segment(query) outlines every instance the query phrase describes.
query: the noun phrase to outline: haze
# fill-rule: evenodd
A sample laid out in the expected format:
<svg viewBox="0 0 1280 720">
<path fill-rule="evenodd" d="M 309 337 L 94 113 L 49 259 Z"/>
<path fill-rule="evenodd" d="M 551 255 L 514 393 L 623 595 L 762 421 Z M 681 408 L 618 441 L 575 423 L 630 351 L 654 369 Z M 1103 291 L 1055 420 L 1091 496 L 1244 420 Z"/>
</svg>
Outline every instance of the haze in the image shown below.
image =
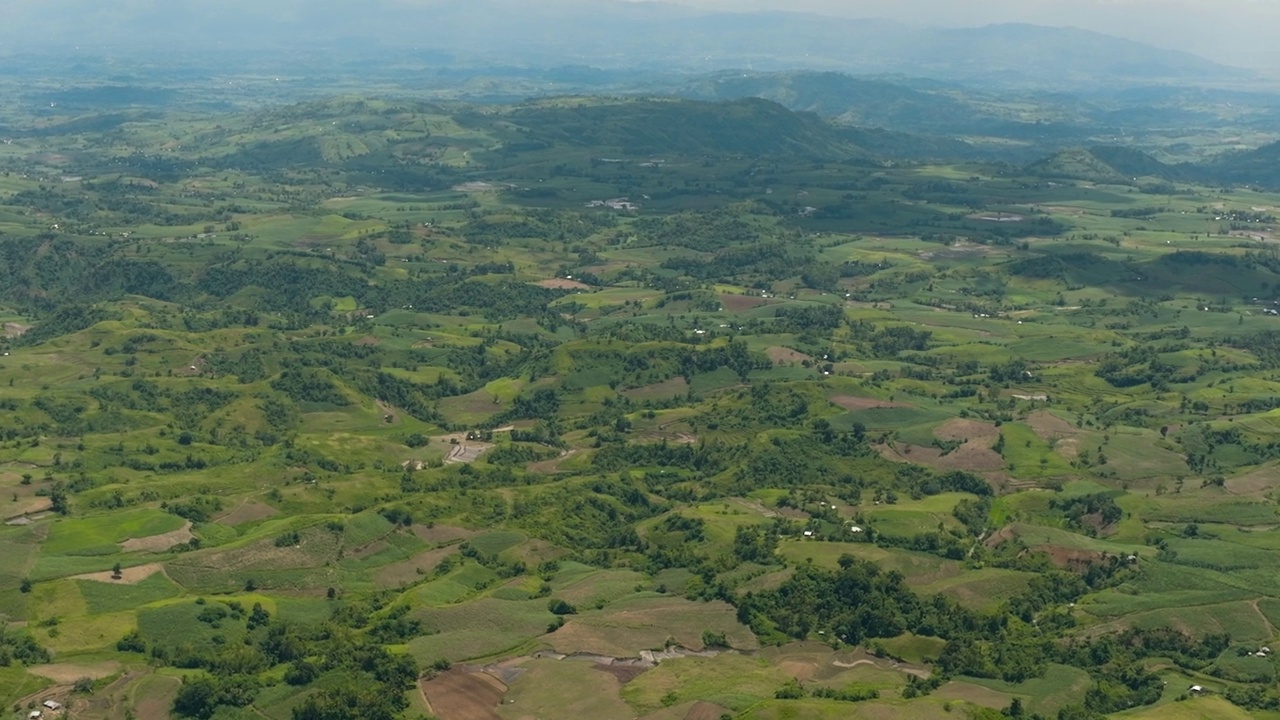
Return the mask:
<svg viewBox="0 0 1280 720">
<path fill-rule="evenodd" d="M 123 0 L 103 3 L 98 0 L 8 0 L 0 36 L 0 49 L 11 51 L 80 43 L 113 46 L 119 50 L 153 41 L 155 27 L 196 29 L 192 44 L 216 34 L 221 38 L 268 45 L 283 39 L 276 28 L 290 27 L 289 33 L 340 35 L 358 26 L 366 36 L 382 40 L 410 38 L 430 46 L 430 12 L 440 10 L 475 19 L 475 33 L 482 36 L 497 21 L 492 2 L 463 3 L 456 0 L 374 0 L 359 3 L 337 0 Z M 1272 28 L 1280 27 L 1280 3 L 1265 0 L 917 0 L 664 0 L 663 5 L 725 12 L 780 11 L 815 13 L 848 18 L 885 18 L 919 25 L 969 27 L 1001 23 L 1026 23 L 1083 28 L 1170 49 L 1187 51 L 1221 63 L 1266 70 L 1280 66 L 1280 48 L 1267 37 Z M 551 38 L 558 26 L 552 25 L 542 35 L 565 44 L 590 40 L 592 11 L 617 4 L 617 0 L 492 0 L 530 13 L 564 13 L 563 37 Z M 660 4 L 651 0 L 629 0 L 633 3 Z"/>
<path fill-rule="evenodd" d="M 679 0 L 687 4 L 722 10 L 779 10 L 811 12 L 841 17 L 879 17 L 922 24 L 960 27 L 1015 22 L 1078 27 L 1168 48 L 1188 51 L 1222 63 L 1261 69 L 1273 69 L 1280 61 L 1280 48 L 1269 38 L 1280 24 L 1280 4 L 1269 0 L 964 0 L 757 0 Z"/>
</svg>

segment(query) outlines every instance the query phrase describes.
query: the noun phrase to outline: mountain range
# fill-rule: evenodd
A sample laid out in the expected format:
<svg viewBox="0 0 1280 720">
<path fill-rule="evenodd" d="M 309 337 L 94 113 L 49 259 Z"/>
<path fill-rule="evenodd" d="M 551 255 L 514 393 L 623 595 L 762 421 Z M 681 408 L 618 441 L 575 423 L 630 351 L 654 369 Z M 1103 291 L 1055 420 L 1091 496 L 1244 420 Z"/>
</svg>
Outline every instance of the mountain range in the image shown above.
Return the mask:
<svg viewBox="0 0 1280 720">
<path fill-rule="evenodd" d="M 267 48 L 278 66 L 351 64 L 385 56 L 390 48 L 410 53 L 400 61 L 412 68 L 415 55 L 422 66 L 506 64 L 547 66 L 561 64 L 708 71 L 731 67 L 765 70 L 805 68 L 956 80 L 1000 86 L 1086 88 L 1105 83 L 1153 83 L 1231 84 L 1250 80 L 1250 72 L 1217 64 L 1196 56 L 1077 29 L 1014 24 L 958 29 L 920 27 L 882 20 L 853 20 L 798 13 L 717 12 L 664 3 L 572 0 L 438 0 L 416 3 L 388 0 L 353 3 L 342 0 L 295 0 L 272 3 L 200 0 L 133 0 L 127 3 L 102 3 L 89 0 L 9 0 L 6 21 L 0 29 L 0 49 L 9 54 L 34 52 L 105 53 L 116 59 L 138 53 L 159 53 L 189 64 L 210 61 L 224 68 L 259 61 Z"/>
</svg>

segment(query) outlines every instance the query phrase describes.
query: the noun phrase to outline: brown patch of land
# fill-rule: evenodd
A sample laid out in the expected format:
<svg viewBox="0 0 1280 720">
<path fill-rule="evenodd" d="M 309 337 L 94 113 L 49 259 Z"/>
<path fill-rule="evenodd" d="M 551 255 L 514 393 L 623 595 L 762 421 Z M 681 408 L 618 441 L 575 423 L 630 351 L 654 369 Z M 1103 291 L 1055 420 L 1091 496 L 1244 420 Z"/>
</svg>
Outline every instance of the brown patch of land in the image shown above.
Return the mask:
<svg viewBox="0 0 1280 720">
<path fill-rule="evenodd" d="M 60 684 L 70 684 L 81 678 L 87 677 L 95 680 L 108 677 L 121 671 L 119 663 L 112 661 L 90 664 L 73 664 L 69 663 L 31 666 L 28 671 L 32 674 L 44 677 Z"/>
<path fill-rule="evenodd" d="M 475 536 L 477 532 L 469 529 L 446 525 L 435 525 L 430 527 L 421 525 L 413 525 L 413 531 L 420 539 L 436 544 L 445 544 L 467 539 Z"/>
<path fill-rule="evenodd" d="M 626 684 L 648 670 L 648 666 L 627 664 L 595 664 L 592 668 L 614 676 L 618 680 L 620 684 Z"/>
<path fill-rule="evenodd" d="M 380 587 L 393 588 L 420 580 L 424 574 L 429 572 L 439 565 L 444 558 L 456 551 L 451 547 L 443 547 L 421 553 L 409 559 L 388 565 L 378 570 L 374 577 L 376 582 Z"/>
<path fill-rule="evenodd" d="M 907 444 L 877 446 L 878 451 L 886 458 L 897 461 L 922 464 L 941 470 L 959 470 L 982 473 L 989 476 L 1005 469 L 1004 459 L 991 448 L 999 438 L 999 430 L 992 424 L 974 420 L 952 419 L 934 429 L 934 435 L 941 441 L 963 443 L 945 455 L 938 447 L 925 447 Z"/>
<path fill-rule="evenodd" d="M 1045 410 L 1039 410 L 1028 415 L 1026 422 L 1040 438 L 1051 445 L 1055 452 L 1070 460 L 1074 459 L 1078 455 L 1080 438 L 1085 432 L 1074 426 L 1069 422 Z"/>
<path fill-rule="evenodd" d="M 564 452 L 558 457 L 543 461 L 530 463 L 527 466 L 527 471 L 542 474 L 554 474 L 560 471 L 560 465 L 571 457 L 579 452 L 576 448 Z"/>
<path fill-rule="evenodd" d="M 723 307 L 728 311 L 734 312 L 748 310 L 766 304 L 766 300 L 761 297 L 731 294 L 721 294 L 720 301 Z"/>
<path fill-rule="evenodd" d="M 677 376 L 662 382 L 623 391 L 621 394 L 633 400 L 658 399 L 666 399 L 686 395 L 690 387 L 685 377 Z"/>
<path fill-rule="evenodd" d="M 121 548 L 126 552 L 161 552 L 166 551 L 176 545 L 188 542 L 195 537 L 191 532 L 192 523 L 188 520 L 180 529 L 167 533 L 141 538 L 133 538 L 120 543 Z"/>
<path fill-rule="evenodd" d="M 444 720 L 501 720 L 496 710 L 507 690 L 506 685 L 492 676 L 482 672 L 467 672 L 460 670 L 451 670 L 421 684 L 422 690 L 435 714 Z"/>
<path fill-rule="evenodd" d="M 1276 464 L 1268 464 L 1248 473 L 1228 479 L 1226 483 L 1227 490 L 1233 494 L 1244 495 L 1256 495 L 1267 492 L 1274 488 L 1277 483 L 1277 469 L 1280 469 Z"/>
<path fill-rule="evenodd" d="M 482 454 L 493 448 L 493 444 L 464 440 L 450 446 L 450 450 L 444 461 L 446 464 L 469 463 L 475 462 Z"/>
<path fill-rule="evenodd" d="M 774 365 L 782 365 L 792 363 L 801 363 L 807 360 L 812 361 L 813 357 L 789 348 L 779 347 L 771 347 L 766 350 L 766 354 Z"/>
<path fill-rule="evenodd" d="M 1074 570 L 1082 570 L 1099 561 L 1103 558 L 1104 554 L 1100 552 L 1056 546 L 1043 546 L 1035 549 L 1046 553 L 1057 567 Z"/>
<path fill-rule="evenodd" d="M 778 665 L 779 669 L 788 674 L 801 681 L 810 681 L 818 669 L 817 663 L 793 659 L 779 661 Z"/>
<path fill-rule="evenodd" d="M 278 510 L 271 506 L 261 502 L 246 499 L 232 510 L 216 518 L 215 521 L 223 525 L 234 526 L 269 518 L 278 514 Z"/>
<path fill-rule="evenodd" d="M 581 282 L 566 278 L 552 278 L 537 282 L 536 285 L 543 288 L 565 290 L 590 290 L 591 286 Z"/>
<path fill-rule="evenodd" d="M 9 322 L 11 323 L 4 323 L 4 333 L 7 338 L 15 338 L 21 336 L 30 330 L 32 326 L 15 323 Z"/>
<path fill-rule="evenodd" d="M 381 341 L 377 338 L 372 336 L 365 336 L 353 343 L 358 346 L 374 347 L 380 345 Z"/>
<path fill-rule="evenodd" d="M 136 584 L 158 573 L 164 573 L 164 567 L 158 563 L 151 563 L 122 569 L 120 576 L 116 577 L 112 571 L 84 574 L 75 576 L 71 579 L 89 580 L 106 583 L 128 585 Z"/>
<path fill-rule="evenodd" d="M 885 401 L 873 398 L 859 397 L 844 395 L 829 397 L 830 402 L 847 410 L 854 411 L 870 409 L 904 408 L 913 406 L 909 404 Z"/>
</svg>

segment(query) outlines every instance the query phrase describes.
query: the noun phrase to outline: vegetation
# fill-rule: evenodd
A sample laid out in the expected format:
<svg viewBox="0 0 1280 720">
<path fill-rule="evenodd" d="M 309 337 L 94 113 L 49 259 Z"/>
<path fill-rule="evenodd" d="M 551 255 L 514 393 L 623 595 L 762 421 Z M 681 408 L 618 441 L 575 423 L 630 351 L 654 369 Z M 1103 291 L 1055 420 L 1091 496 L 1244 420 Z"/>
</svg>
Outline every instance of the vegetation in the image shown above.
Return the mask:
<svg viewBox="0 0 1280 720">
<path fill-rule="evenodd" d="M 1203 707 L 1259 713 L 1280 707 L 1274 663 L 1280 438 L 1280 258 L 1273 245 L 1279 194 L 1222 184 L 1262 166 L 1231 155 L 1191 162 L 1128 147 L 1035 145 L 1041 159 L 994 156 L 967 140 L 918 145 L 899 135 L 848 128 L 768 102 L 566 97 L 499 106 L 339 97 L 249 111 L 129 113 L 127 122 L 3 112 L 13 136 L 0 152 L 0 485 L 9 508 L 0 531 L 0 679 L 7 708 L 83 690 L 86 717 L 295 718 L 476 717 L 511 705 L 547 717 L 682 717 L 711 710 L 733 717 L 935 716 L 1080 718 Z M 955 106 L 910 94 L 915 107 Z"/>
</svg>

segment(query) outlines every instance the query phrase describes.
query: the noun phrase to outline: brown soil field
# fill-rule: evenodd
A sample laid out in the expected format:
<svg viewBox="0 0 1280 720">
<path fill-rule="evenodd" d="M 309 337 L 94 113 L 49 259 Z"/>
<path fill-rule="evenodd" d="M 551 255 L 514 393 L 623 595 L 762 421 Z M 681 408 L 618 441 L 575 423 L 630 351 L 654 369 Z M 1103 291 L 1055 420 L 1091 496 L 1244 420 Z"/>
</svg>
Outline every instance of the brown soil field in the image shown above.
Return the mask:
<svg viewBox="0 0 1280 720">
<path fill-rule="evenodd" d="M 496 710 L 507 690 L 506 686 L 487 673 L 452 670 L 422 683 L 422 689 L 434 713 L 442 720 L 501 720 Z"/>
<path fill-rule="evenodd" d="M 379 569 L 374 576 L 375 581 L 380 587 L 393 588 L 422 579 L 419 570 L 425 573 L 432 570 L 447 556 L 456 551 L 451 547 L 445 547 L 421 553 L 409 559 L 391 564 Z"/>
<path fill-rule="evenodd" d="M 633 400 L 654 399 L 664 399 L 687 394 L 689 387 L 687 380 L 681 375 L 662 382 L 623 391 L 621 394 Z"/>
<path fill-rule="evenodd" d="M 414 525 L 413 530 L 416 535 L 425 541 L 437 544 L 444 544 L 467 539 L 475 536 L 477 532 L 469 529 L 446 525 L 436 525 L 429 527 L 422 525 Z"/>
<path fill-rule="evenodd" d="M 95 680 L 110 676 L 120 671 L 119 663 L 111 661 L 92 664 L 63 664 L 35 665 L 28 669 L 30 673 L 47 678 L 61 684 L 70 684 L 83 677 L 88 677 Z"/>
<path fill-rule="evenodd" d="M 1043 546 L 1034 549 L 1047 553 L 1056 567 L 1067 569 L 1080 570 L 1102 559 L 1103 553 L 1078 549 L 1055 546 Z"/>
<path fill-rule="evenodd" d="M 534 284 L 540 287 L 550 289 L 573 290 L 590 290 L 591 286 L 581 282 L 572 280 L 565 278 L 553 278 L 540 281 Z"/>
<path fill-rule="evenodd" d="M 1236 477 L 1230 478 L 1226 481 L 1226 488 L 1231 494 L 1255 496 L 1268 492 L 1275 487 L 1278 466 L 1273 463 L 1263 466 L 1251 472 Z"/>
<path fill-rule="evenodd" d="M 981 421 L 953 419 L 935 428 L 934 435 L 941 440 L 964 441 L 958 448 L 944 455 L 939 448 L 900 444 L 895 447 L 884 445 L 876 446 L 882 456 L 895 461 L 923 464 L 941 470 L 962 470 L 986 474 L 999 473 L 1005 469 L 1004 459 L 991 448 L 1000 435 L 996 426 Z"/>
<path fill-rule="evenodd" d="M 1040 410 L 1028 415 L 1026 422 L 1041 439 L 1053 444 L 1054 451 L 1071 461 L 1078 455 L 1080 438 L 1085 433 L 1065 420 L 1054 415 L 1048 411 Z"/>
<path fill-rule="evenodd" d="M 771 347 L 766 350 L 766 354 L 774 365 L 782 365 L 792 363 L 798 364 L 808 360 L 812 361 L 812 357 L 789 348 L 779 347 Z"/>
<path fill-rule="evenodd" d="M 4 323 L 4 333 L 6 337 L 11 338 L 19 337 L 31 329 L 32 326 L 19 324 L 20 323 Z"/>
<path fill-rule="evenodd" d="M 767 303 L 765 299 L 759 297 L 731 294 L 723 294 L 719 296 L 722 305 L 727 311 L 734 312 L 742 311 L 757 307 Z"/>
<path fill-rule="evenodd" d="M 168 533 L 141 538 L 133 538 L 120 543 L 122 549 L 126 552 L 165 552 L 175 545 L 186 543 L 195 537 L 191 532 L 192 523 L 188 520 L 182 528 Z"/>
<path fill-rule="evenodd" d="M 650 668 L 640 665 L 608 664 L 595 664 L 592 668 L 614 676 L 618 680 L 620 684 L 626 684 L 645 672 Z"/>
<path fill-rule="evenodd" d="M 374 347 L 380 345 L 381 341 L 375 337 L 371 336 L 365 336 L 353 343 L 358 346 Z"/>
<path fill-rule="evenodd" d="M 264 503 L 251 500 L 245 500 L 229 512 L 215 518 L 215 522 L 229 526 L 235 526 L 272 517 L 279 513 L 276 509 Z"/>
<path fill-rule="evenodd" d="M 873 398 L 858 397 L 845 395 L 840 395 L 827 398 L 830 402 L 847 410 L 854 411 L 869 409 L 901 408 L 912 407 L 910 404 L 885 401 Z"/>
<path fill-rule="evenodd" d="M 558 457 L 543 461 L 530 463 L 527 466 L 527 471 L 542 474 L 554 474 L 560 471 L 560 465 L 571 457 L 579 452 L 576 448 L 563 453 Z"/>
<path fill-rule="evenodd" d="M 938 426 L 934 431 L 934 435 L 942 440 L 959 440 L 984 442 L 988 441 L 992 443 L 996 442 L 999 436 L 999 430 L 992 424 L 976 420 L 958 419 L 952 419 Z"/>
<path fill-rule="evenodd" d="M 120 578 L 114 578 L 112 572 L 108 571 L 78 575 L 71 578 L 115 584 L 129 585 L 139 583 L 155 574 L 164 572 L 163 566 L 157 563 L 152 563 L 122 569 Z"/>
</svg>

